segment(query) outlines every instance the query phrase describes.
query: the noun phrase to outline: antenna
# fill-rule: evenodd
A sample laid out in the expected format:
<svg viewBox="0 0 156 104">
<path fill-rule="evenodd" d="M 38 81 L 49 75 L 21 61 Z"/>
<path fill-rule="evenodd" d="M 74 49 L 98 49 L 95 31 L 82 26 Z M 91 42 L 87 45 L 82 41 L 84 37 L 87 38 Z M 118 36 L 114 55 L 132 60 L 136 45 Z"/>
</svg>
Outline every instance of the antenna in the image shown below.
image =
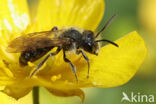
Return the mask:
<svg viewBox="0 0 156 104">
<path fill-rule="evenodd" d="M 117 15 L 118 14 L 114 14 L 107 22 L 101 30 L 96 34 L 95 38 L 97 38 L 100 34 L 100 33 L 104 31 L 112 21 Z"/>
<path fill-rule="evenodd" d="M 101 40 L 97 40 L 94 42 L 103 42 L 104 41 L 109 43 L 117 47 L 119 47 L 119 45 L 109 40 L 103 39 Z"/>
</svg>

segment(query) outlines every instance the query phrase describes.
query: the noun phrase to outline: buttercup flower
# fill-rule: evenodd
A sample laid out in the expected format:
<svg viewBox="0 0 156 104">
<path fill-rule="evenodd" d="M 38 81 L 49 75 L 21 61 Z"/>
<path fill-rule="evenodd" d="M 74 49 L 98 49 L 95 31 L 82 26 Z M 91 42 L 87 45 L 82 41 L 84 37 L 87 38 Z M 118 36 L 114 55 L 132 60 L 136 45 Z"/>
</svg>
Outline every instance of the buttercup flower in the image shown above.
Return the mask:
<svg viewBox="0 0 156 104">
<path fill-rule="evenodd" d="M 139 18 L 144 29 L 148 32 L 150 33 L 148 34 L 153 34 L 155 37 L 156 32 L 156 28 L 155 30 L 156 26 L 156 18 L 155 20 L 156 16 L 156 12 L 155 14 L 156 8 L 156 1 L 154 0 L 142 0 L 141 2 L 140 0 L 139 11 Z"/>
<path fill-rule="evenodd" d="M 59 96 L 79 96 L 83 101 L 84 97 L 84 92 L 79 88 L 96 87 L 102 87 L 102 88 L 119 86 L 124 84 L 130 80 L 134 75 L 143 61 L 146 55 L 146 48 L 143 40 L 136 31 L 130 33 L 119 39 L 115 41 L 119 46 L 119 48 L 112 46 L 114 45 L 109 44 L 101 48 L 98 56 L 96 56 L 86 53 L 91 62 L 89 79 L 87 79 L 87 64 L 81 55 L 77 55 L 72 52 L 68 52 L 68 57 L 73 63 L 77 69 L 78 82 L 76 82 L 75 77 L 71 69 L 69 64 L 63 61 L 63 57 L 62 50 L 59 54 L 52 58 L 49 58 L 42 68 L 31 78 L 29 76 L 31 72 L 34 68 L 43 58 L 39 59 L 34 63 L 28 63 L 28 66 L 22 68 L 19 64 L 19 57 L 20 53 L 10 53 L 6 52 L 6 48 L 11 41 L 17 37 L 21 36 L 21 35 L 33 32 L 45 31 L 50 30 L 53 26 L 58 26 L 59 28 L 75 26 L 79 28 L 95 31 L 101 20 L 103 16 L 104 8 L 104 0 L 40 0 L 36 14 L 30 18 L 27 4 L 26 0 L 3 0 L 0 4 L 0 68 L 0 85 L 6 87 L 1 91 L 8 95 L 18 99 L 26 95 L 31 91 L 34 86 L 42 86 L 44 87 L 53 94 Z M 55 51 L 54 48 L 51 52 Z"/>
<path fill-rule="evenodd" d="M 156 40 L 156 18 L 155 20 L 156 16 L 156 0 L 140 0 L 139 3 L 138 14 L 141 26 L 141 30 L 144 35 L 146 43 L 147 43 L 148 51 L 148 55 L 146 61 L 143 63 L 146 63 L 142 66 L 140 71 L 139 74 L 143 76 L 147 76 L 150 77 L 155 76 L 155 71 L 156 73 L 155 69 L 156 53 L 155 55 L 156 47 L 155 48 Z"/>
</svg>

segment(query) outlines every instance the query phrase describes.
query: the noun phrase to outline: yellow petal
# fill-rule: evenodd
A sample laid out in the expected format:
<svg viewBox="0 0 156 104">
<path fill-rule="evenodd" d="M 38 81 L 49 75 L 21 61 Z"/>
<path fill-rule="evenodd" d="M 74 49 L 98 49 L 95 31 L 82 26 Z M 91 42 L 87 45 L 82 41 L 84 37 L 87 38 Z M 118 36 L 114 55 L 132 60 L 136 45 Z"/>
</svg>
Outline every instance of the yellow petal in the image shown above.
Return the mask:
<svg viewBox="0 0 156 104">
<path fill-rule="evenodd" d="M 33 104 L 32 97 L 32 93 L 30 93 L 24 97 L 18 100 L 13 99 L 15 98 L 10 97 L 7 95 L 1 92 L 0 93 L 0 103 L 3 104 Z"/>
<path fill-rule="evenodd" d="M 27 0 L 28 2 L 29 11 L 31 22 L 32 24 L 35 20 L 36 14 L 37 13 L 38 3 L 41 1 L 37 0 Z"/>
<path fill-rule="evenodd" d="M 105 46 L 100 49 L 100 52 L 98 56 L 89 56 L 91 61 L 90 78 L 88 79 L 93 85 L 93 86 L 102 87 L 113 87 L 118 86 L 124 84 L 130 80 L 134 75 L 137 71 L 142 63 L 147 53 L 147 50 L 145 44 L 143 40 L 139 35 L 136 31 L 132 32 L 120 39 L 116 41 L 115 41 L 119 46 L 119 48 L 115 47 L 114 46 L 110 44 Z M 79 73 L 79 80 L 84 81 L 84 82 L 88 80 L 86 78 L 87 74 L 87 68 L 82 69 Z M 82 66 L 78 66 L 80 67 L 84 67 L 83 66 L 82 64 L 78 64 Z M 81 63 L 85 63 L 82 61 L 81 61 Z"/>
<path fill-rule="evenodd" d="M 49 88 L 47 88 L 48 91 L 57 96 L 64 97 L 76 96 L 80 97 L 82 102 L 83 102 L 85 97 L 84 92 L 80 89 L 66 90 L 62 89 L 62 90 L 53 89 Z"/>
<path fill-rule="evenodd" d="M 1 91 L 6 94 L 7 94 L 7 95 L 12 97 L 16 99 L 16 100 L 20 98 L 25 96 L 26 95 L 30 92 L 32 88 L 20 88 L 20 86 L 17 87 L 16 85 L 16 87 L 12 86 L 7 86 L 9 87 L 5 87 L 4 90 Z"/>
<path fill-rule="evenodd" d="M 156 33 L 156 11 L 155 13 L 156 9 L 156 0 L 141 0 L 139 4 L 139 16 L 141 17 L 139 17 L 141 21 L 141 23 L 146 31 L 150 32 L 148 33 L 151 34 L 151 32 L 154 36 Z"/>
<path fill-rule="evenodd" d="M 103 16 L 104 10 L 104 1 L 102 0 L 40 0 L 38 11 L 36 19 L 37 23 L 34 26 L 35 30 L 41 31 L 49 29 L 47 30 L 49 30 L 54 26 L 64 27 L 69 26 L 77 26 L 77 27 L 86 29 L 95 30 L 100 22 Z M 32 29 L 31 31 L 33 31 Z"/>
<path fill-rule="evenodd" d="M 8 63 L 5 64 L 5 61 L 0 60 L 0 70 L 1 68 L 0 72 L 4 73 L 7 77 L 13 77 L 13 74 L 7 66 L 6 64 Z"/>
<path fill-rule="evenodd" d="M 29 18 L 27 5 L 27 1 L 25 0 L 1 0 L 0 7 L 0 30 L 7 30 L 11 32 L 11 33 L 18 32 L 19 32 L 26 29 L 26 28 L 29 23 Z M 1 35 L 3 35 L 2 33 Z"/>
<path fill-rule="evenodd" d="M 13 38 L 18 36 L 20 33 L 20 32 L 24 31 L 27 27 L 29 23 L 29 18 L 27 5 L 27 1 L 25 0 L 1 0 L 0 3 L 0 45 L 1 43 L 0 50 L 0 59 L 4 59 L 8 61 L 10 61 L 10 59 L 14 59 L 13 55 L 8 53 L 5 51 L 8 44 Z"/>
</svg>

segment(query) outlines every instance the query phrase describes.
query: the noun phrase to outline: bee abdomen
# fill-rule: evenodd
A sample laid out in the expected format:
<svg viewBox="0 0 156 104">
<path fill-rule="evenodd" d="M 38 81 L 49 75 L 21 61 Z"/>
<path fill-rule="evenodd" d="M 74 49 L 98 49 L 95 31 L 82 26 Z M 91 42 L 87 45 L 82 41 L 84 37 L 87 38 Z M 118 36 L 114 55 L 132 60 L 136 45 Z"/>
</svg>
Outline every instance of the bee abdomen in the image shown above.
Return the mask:
<svg viewBox="0 0 156 104">
<path fill-rule="evenodd" d="M 26 51 L 22 52 L 20 57 L 19 58 L 19 62 L 21 66 L 26 66 L 28 61 L 33 62 L 37 60 L 43 56 L 53 48 L 54 47 L 46 47 L 48 48 L 43 48 L 32 51 Z"/>
</svg>

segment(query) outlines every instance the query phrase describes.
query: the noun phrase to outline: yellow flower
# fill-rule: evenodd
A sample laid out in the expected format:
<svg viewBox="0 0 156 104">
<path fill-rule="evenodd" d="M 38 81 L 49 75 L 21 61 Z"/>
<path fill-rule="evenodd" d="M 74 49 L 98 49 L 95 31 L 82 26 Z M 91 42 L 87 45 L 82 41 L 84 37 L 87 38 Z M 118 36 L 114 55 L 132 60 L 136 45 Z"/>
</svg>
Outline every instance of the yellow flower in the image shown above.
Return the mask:
<svg viewBox="0 0 156 104">
<path fill-rule="evenodd" d="M 141 23 L 144 29 L 150 34 L 156 35 L 156 11 L 155 13 L 156 9 L 156 0 L 141 0 L 139 4 L 140 4 L 139 7 L 139 18 L 141 21 Z"/>
<path fill-rule="evenodd" d="M 139 71 L 140 76 L 145 76 L 150 77 L 155 76 L 156 72 L 155 68 L 156 54 L 155 55 L 156 47 L 155 48 L 156 40 L 156 11 L 155 13 L 156 9 L 156 0 L 140 0 L 139 2 L 139 6 L 138 11 L 140 23 L 141 28 L 140 29 L 143 34 L 145 38 L 146 44 L 147 42 L 148 51 L 148 55 L 145 62 L 143 63 L 145 63 L 141 68 L 140 73 Z"/>
<path fill-rule="evenodd" d="M 32 93 L 27 94 L 26 96 L 18 100 L 14 99 L 15 98 L 10 97 L 4 93 L 0 92 L 0 103 L 3 104 L 33 104 L 32 99 Z"/>
<path fill-rule="evenodd" d="M 102 87 L 102 88 L 119 86 L 124 84 L 130 80 L 134 75 L 143 61 L 146 55 L 146 48 L 143 40 L 136 31 L 132 32 L 116 41 L 115 41 L 119 46 L 119 48 L 113 46 L 109 44 L 101 48 L 98 56 L 96 56 L 86 53 L 90 60 L 91 65 L 90 70 L 90 75 L 89 79 L 86 78 L 87 74 L 87 63 L 80 55 L 76 55 L 71 52 L 68 53 L 68 57 L 73 63 L 77 69 L 77 73 L 79 81 L 77 83 L 69 65 L 63 61 L 63 57 L 62 52 L 52 59 L 50 58 L 47 62 L 37 74 L 31 78 L 29 77 L 30 71 L 34 68 L 34 64 L 39 63 L 43 58 L 34 63 L 29 63 L 29 65 L 25 67 L 20 67 L 18 62 L 20 53 L 9 53 L 5 51 L 10 41 L 23 34 L 40 31 L 49 30 L 54 26 L 58 26 L 60 28 L 64 27 L 75 26 L 79 28 L 95 31 L 101 20 L 103 16 L 104 8 L 104 4 L 103 0 L 40 0 L 37 11 L 36 16 L 30 16 L 35 18 L 29 18 L 29 13 L 27 5 L 26 0 L 3 0 L 0 4 L 0 68 L 0 85 L 5 87 L 2 92 L 6 93 L 8 95 L 18 99 L 26 95 L 31 91 L 34 86 L 43 86 L 52 93 L 58 96 L 79 96 L 83 101 L 84 97 L 84 92 L 79 88 L 84 88 L 93 86 L 96 87 Z"/>
</svg>

